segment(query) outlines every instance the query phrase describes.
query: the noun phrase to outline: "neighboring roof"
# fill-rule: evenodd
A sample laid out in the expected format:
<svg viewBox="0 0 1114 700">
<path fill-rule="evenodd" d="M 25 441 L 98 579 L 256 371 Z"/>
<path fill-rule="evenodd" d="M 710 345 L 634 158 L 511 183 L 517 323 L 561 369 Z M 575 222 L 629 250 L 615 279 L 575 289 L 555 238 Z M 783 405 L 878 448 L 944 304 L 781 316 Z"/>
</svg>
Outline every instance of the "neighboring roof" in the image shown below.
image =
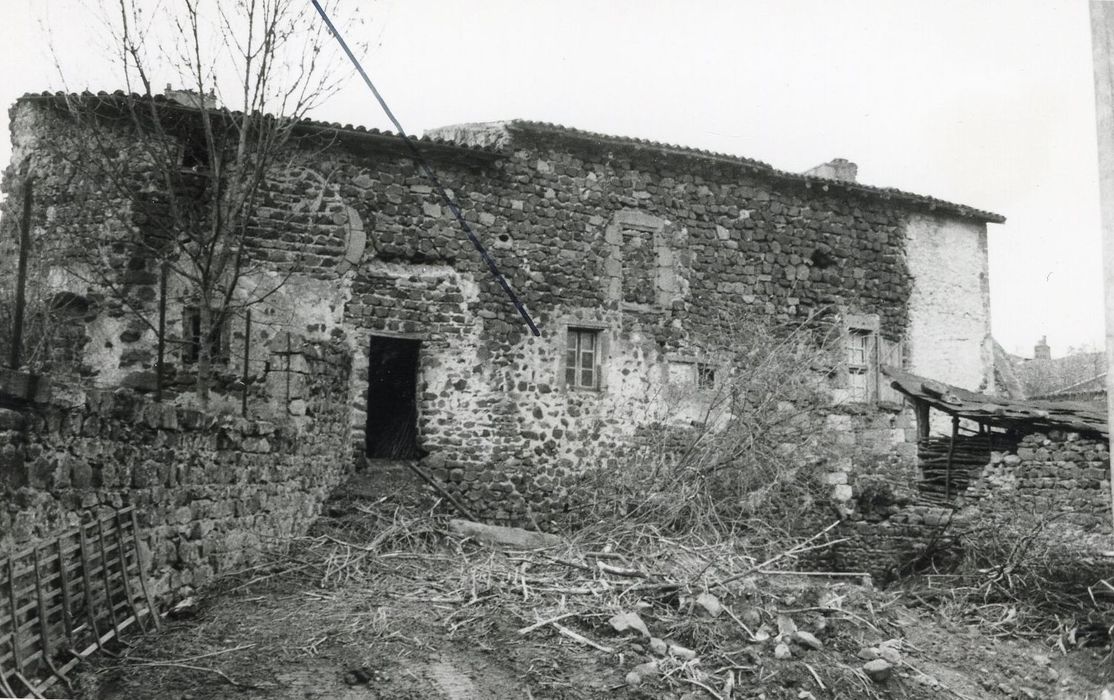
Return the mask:
<svg viewBox="0 0 1114 700">
<path fill-rule="evenodd" d="M 1057 429 L 1099 434 L 1107 437 L 1109 433 L 1106 412 L 1088 403 L 1060 401 L 1022 401 L 988 396 L 928 379 L 888 366 L 883 366 L 882 371 L 890 380 L 893 388 L 913 400 L 921 402 L 948 414 L 987 425 L 1008 428 Z"/>
<path fill-rule="evenodd" d="M 1014 370 L 1021 382 L 1027 397 L 1043 397 L 1069 393 L 1068 390 L 1094 380 L 1106 371 L 1107 360 L 1105 352 L 1076 353 L 1052 359 L 1032 359 L 1022 358 L 1014 364 Z M 1105 388 L 1100 385 L 1100 391 Z"/>
<path fill-rule="evenodd" d="M 489 134 L 493 129 L 516 130 L 549 134 L 579 140 L 690 157 L 744 167 L 757 174 L 762 174 L 781 180 L 803 183 L 807 187 L 815 185 L 824 190 L 836 189 L 863 194 L 871 197 L 917 205 L 932 211 L 938 210 L 964 218 L 993 223 L 1005 223 L 1005 217 L 999 214 L 931 197 L 907 192 L 893 188 L 881 188 L 843 180 L 831 179 L 779 170 L 761 161 L 729 154 L 642 139 L 603 134 L 550 123 L 526 120 L 461 125 L 439 128 L 430 132 L 452 138 L 466 129 L 484 129 L 488 130 L 487 143 L 500 143 Z"/>
<path fill-rule="evenodd" d="M 1107 381 L 1107 372 L 1102 372 L 1097 375 L 1046 394 L 1037 398 L 1043 398 L 1055 400 L 1058 397 L 1068 397 L 1084 395 L 1092 395 L 1105 394 L 1107 390 L 1106 379 Z"/>
<path fill-rule="evenodd" d="M 1006 352 L 997 340 L 993 340 L 994 373 L 995 385 L 1005 398 L 1022 400 L 1026 398 L 1024 386 L 1017 371 L 1013 356 Z"/>
</svg>

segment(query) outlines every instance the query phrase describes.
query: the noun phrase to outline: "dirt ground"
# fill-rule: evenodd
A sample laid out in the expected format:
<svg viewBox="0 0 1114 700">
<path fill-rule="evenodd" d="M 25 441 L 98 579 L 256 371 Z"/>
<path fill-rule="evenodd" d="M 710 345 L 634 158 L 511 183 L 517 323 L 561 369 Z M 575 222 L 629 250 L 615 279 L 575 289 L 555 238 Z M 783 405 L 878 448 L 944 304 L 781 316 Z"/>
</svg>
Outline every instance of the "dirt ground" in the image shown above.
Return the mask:
<svg viewBox="0 0 1114 700">
<path fill-rule="evenodd" d="M 643 593 L 636 608 L 611 588 L 578 587 L 527 576 L 526 560 L 511 558 L 510 570 L 495 567 L 506 555 L 468 543 L 455 542 L 406 520 L 407 527 L 392 525 L 402 539 L 374 553 L 338 543 L 374 537 L 376 510 L 400 500 L 409 509 L 428 507 L 428 501 L 396 496 L 419 490 L 396 472 L 388 477 L 364 474 L 342 489 L 307 542 L 332 546 L 328 558 L 310 559 L 310 549 L 294 547 L 282 562 L 219 583 L 197 596 L 197 606 L 178 619 L 168 619 L 161 635 L 137 640 L 117 658 L 98 657 L 81 677 L 80 697 L 110 699 L 138 698 L 355 699 L 398 698 L 458 700 L 514 698 L 798 698 L 1018 698 L 1097 699 L 1112 671 L 1109 646 L 1062 650 L 1038 642 L 992 637 L 917 606 L 897 592 L 878 591 L 857 583 L 781 575 L 748 582 L 751 590 L 721 595 L 727 608 L 752 610 L 765 629 L 791 614 L 797 625 L 814 631 L 820 645 L 787 644 L 791 657 L 775 658 L 775 638 L 758 641 L 724 616 L 711 620 Z M 653 633 L 698 651 L 697 659 L 662 658 L 641 633 L 616 633 L 607 620 L 618 609 L 637 610 Z M 874 682 L 861 672 L 863 651 L 884 643 L 901 652 L 889 680 Z M 580 641 L 547 624 L 520 635 L 519 630 L 545 618 L 544 611 L 571 610 L 559 623 Z M 631 670 L 650 660 L 658 669 L 631 682 Z M 521 580 L 495 573 L 522 570 Z M 363 530 L 352 525 L 361 519 L 372 522 Z"/>
</svg>

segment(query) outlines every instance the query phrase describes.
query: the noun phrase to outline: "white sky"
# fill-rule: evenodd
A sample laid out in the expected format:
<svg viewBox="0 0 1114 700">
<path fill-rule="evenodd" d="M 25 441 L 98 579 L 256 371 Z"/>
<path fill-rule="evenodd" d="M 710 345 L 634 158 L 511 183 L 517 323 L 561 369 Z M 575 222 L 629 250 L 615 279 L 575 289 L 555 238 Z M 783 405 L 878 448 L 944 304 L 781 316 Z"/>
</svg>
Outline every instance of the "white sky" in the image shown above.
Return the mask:
<svg viewBox="0 0 1114 700">
<path fill-rule="evenodd" d="M 371 44 L 364 66 L 410 133 L 451 123 L 524 118 L 756 157 L 784 170 L 800 171 L 838 156 L 857 162 L 861 182 L 929 195 L 1002 213 L 1008 223 L 989 226 L 993 332 L 1007 350 L 1030 356 L 1037 337 L 1047 335 L 1056 357 L 1072 346 L 1103 347 L 1100 232 L 1089 20 L 1086 2 L 1041 0 L 778 0 L 737 2 L 678 0 L 471 0 L 381 0 L 362 5 L 364 40 Z M 112 90 L 120 87 L 95 39 L 97 27 L 78 0 L 0 1 L 0 104 L 9 105 L 23 92 L 61 88 L 40 22 L 48 20 L 69 87 Z M 313 116 L 322 119 L 390 128 L 365 86 L 354 81 Z M 0 134 L 0 164 L 9 162 L 7 130 Z"/>
</svg>

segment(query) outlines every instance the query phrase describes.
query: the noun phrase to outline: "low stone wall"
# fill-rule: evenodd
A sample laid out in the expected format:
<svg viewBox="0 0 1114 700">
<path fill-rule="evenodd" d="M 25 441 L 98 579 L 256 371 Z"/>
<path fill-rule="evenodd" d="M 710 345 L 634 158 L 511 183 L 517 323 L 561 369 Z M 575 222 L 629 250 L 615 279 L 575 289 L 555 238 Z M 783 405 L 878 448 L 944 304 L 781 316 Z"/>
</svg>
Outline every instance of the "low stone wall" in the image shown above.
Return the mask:
<svg viewBox="0 0 1114 700">
<path fill-rule="evenodd" d="M 1015 454 L 992 451 L 988 465 L 950 509 L 917 503 L 915 478 L 902 480 L 899 471 L 860 476 L 855 482 L 853 508 L 839 535 L 848 539 L 833 550 L 831 564 L 842 570 L 866 572 L 884 581 L 909 571 L 926 553 L 938 557 L 947 552 L 956 552 L 963 545 L 952 536 L 964 521 L 982 515 L 1029 514 L 1054 521 L 1056 532 L 1075 532 L 1074 539 L 1085 538 L 1087 533 L 1111 533 L 1109 451 L 1105 441 L 1070 432 L 1030 433 L 1020 440 Z"/>
<path fill-rule="evenodd" d="M 865 572 L 881 583 L 886 583 L 901 575 L 910 573 L 923 558 L 937 557 L 942 553 L 953 549 L 956 543 L 949 527 L 957 516 L 952 509 L 923 505 L 909 504 L 897 507 L 883 519 L 848 520 L 843 522 L 838 531 L 838 536 L 847 540 L 836 545 L 831 554 L 831 563 L 837 570 Z"/>
<path fill-rule="evenodd" d="M 1026 512 L 1052 515 L 1062 514 L 1059 520 L 1087 530 L 1111 531 L 1110 453 L 1106 441 L 1053 430 L 1048 434 L 1036 433 L 1026 436 L 1020 441 L 1016 454 L 992 453 L 990 462 L 979 479 L 964 494 L 965 500 L 977 502 L 979 508 L 994 508 L 997 502 L 1007 501 L 1010 508 L 1018 508 Z"/>
<path fill-rule="evenodd" d="M 292 363 L 299 389 L 295 412 L 284 400 L 271 404 L 267 419 L 220 415 L 150 401 L 130 391 L 41 391 L 33 401 L 0 409 L 0 556 L 45 539 L 94 512 L 135 504 L 144 545 L 143 562 L 159 596 L 175 597 L 215 576 L 252 564 L 264 550 L 306 530 L 324 499 L 350 468 L 348 401 L 349 354 L 329 345 L 298 345 L 298 362 Z"/>
</svg>

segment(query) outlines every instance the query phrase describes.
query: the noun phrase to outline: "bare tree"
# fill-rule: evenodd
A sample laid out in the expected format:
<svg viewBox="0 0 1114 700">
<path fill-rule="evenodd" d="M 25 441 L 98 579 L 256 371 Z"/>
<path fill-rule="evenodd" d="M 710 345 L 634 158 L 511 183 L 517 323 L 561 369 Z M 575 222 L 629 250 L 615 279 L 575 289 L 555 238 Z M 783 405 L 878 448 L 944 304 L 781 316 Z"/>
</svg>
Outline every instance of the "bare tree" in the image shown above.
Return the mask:
<svg viewBox="0 0 1114 700">
<path fill-rule="evenodd" d="M 59 177 L 54 180 L 67 209 L 67 229 L 55 238 L 54 258 L 73 276 L 105 292 L 115 307 L 139 319 L 163 343 L 169 339 L 152 285 L 167 282 L 196 309 L 195 329 L 185 329 L 179 341 L 189 343 L 196 360 L 196 392 L 201 403 L 208 403 L 216 339 L 231 316 L 275 293 L 297 264 L 263 284 L 242 284 L 264 269 L 266 253 L 257 245 L 262 226 L 281 224 L 274 218 L 300 214 L 274 207 L 266 208 L 267 224 L 260 222 L 268 182 L 287 177 L 297 161 L 300 122 L 336 90 L 347 71 L 337 70 L 332 40 L 302 3 L 291 0 L 182 0 L 153 7 L 141 0 L 112 0 L 99 8 L 124 90 L 110 95 L 71 94 L 51 100 L 52 137 L 36 150 Z M 161 77 L 184 88 L 161 93 L 156 86 Z"/>
</svg>

